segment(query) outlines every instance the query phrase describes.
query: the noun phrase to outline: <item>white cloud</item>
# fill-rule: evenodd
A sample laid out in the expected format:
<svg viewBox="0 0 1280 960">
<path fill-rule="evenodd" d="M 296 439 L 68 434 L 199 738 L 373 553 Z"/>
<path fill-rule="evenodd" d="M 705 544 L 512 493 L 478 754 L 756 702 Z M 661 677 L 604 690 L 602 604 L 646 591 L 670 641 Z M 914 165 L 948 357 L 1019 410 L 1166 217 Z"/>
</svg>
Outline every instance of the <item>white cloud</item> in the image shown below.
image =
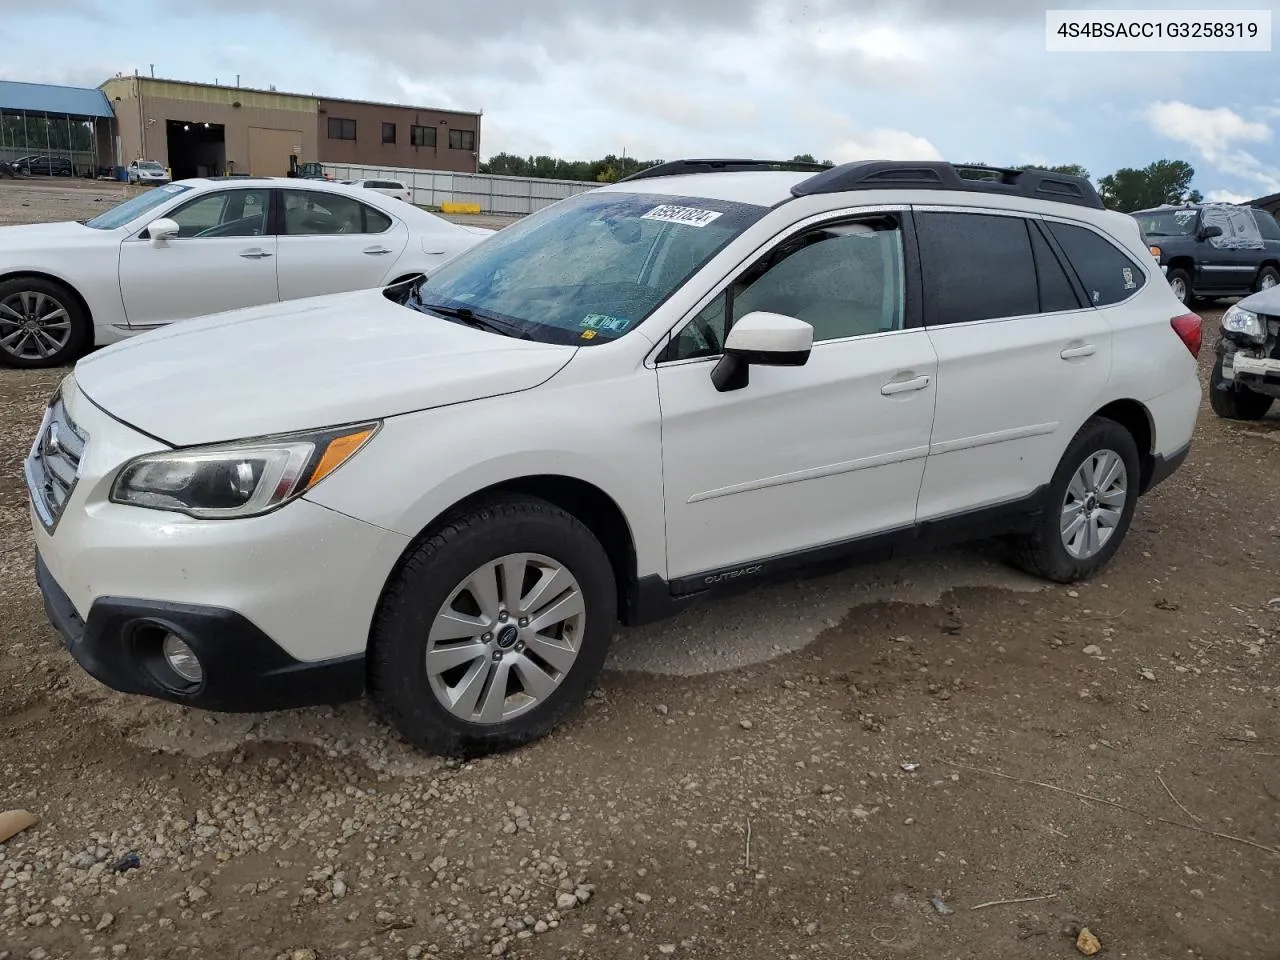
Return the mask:
<svg viewBox="0 0 1280 960">
<path fill-rule="evenodd" d="M 1237 204 L 1244 204 L 1255 198 L 1251 196 L 1239 193 L 1231 190 L 1220 189 L 1207 191 L 1206 199 L 1212 202 L 1219 202 Z"/>
<path fill-rule="evenodd" d="M 908 160 L 942 160 L 942 155 L 928 139 L 905 131 L 884 128 L 869 130 L 862 134 L 842 140 L 830 149 L 830 158 L 838 163 L 864 159 Z"/>
<path fill-rule="evenodd" d="M 1266 123 L 1246 119 L 1225 106 L 1207 109 L 1176 101 L 1165 101 L 1152 104 L 1146 110 L 1147 121 L 1157 133 L 1192 146 L 1208 159 L 1224 155 L 1237 142 L 1262 142 L 1271 138 L 1271 130 Z"/>
</svg>

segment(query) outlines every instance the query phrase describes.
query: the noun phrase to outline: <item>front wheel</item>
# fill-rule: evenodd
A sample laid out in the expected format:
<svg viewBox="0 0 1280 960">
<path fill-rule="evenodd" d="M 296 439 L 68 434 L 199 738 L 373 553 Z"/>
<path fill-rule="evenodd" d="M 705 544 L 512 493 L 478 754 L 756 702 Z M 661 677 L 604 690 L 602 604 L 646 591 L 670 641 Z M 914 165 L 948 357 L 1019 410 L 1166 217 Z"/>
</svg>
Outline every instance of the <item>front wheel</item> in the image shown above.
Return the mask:
<svg viewBox="0 0 1280 960">
<path fill-rule="evenodd" d="M 1034 532 L 1017 540 L 1017 560 L 1024 569 L 1052 581 L 1068 583 L 1088 578 L 1109 561 L 1119 548 L 1132 520 L 1140 487 L 1140 467 L 1137 447 L 1131 433 L 1116 421 L 1094 416 L 1077 433 L 1062 458 L 1047 491 L 1043 514 Z"/>
<path fill-rule="evenodd" d="M 1190 276 L 1183 269 L 1174 269 L 1168 273 L 1168 282 L 1175 296 L 1185 305 L 1190 305 L 1193 298 Z"/>
<path fill-rule="evenodd" d="M 1209 390 L 1211 407 L 1215 414 L 1225 419 L 1248 421 L 1260 419 L 1268 413 L 1273 403 L 1273 398 L 1253 391 L 1233 381 L 1228 382 L 1223 374 L 1223 359 L 1219 356 L 1211 372 Z"/>
<path fill-rule="evenodd" d="M 371 695 L 391 724 L 409 741 L 440 755 L 473 756 L 519 746 L 547 734 L 584 700 L 602 669 L 617 621 L 615 580 L 607 553 L 591 532 L 574 516 L 544 501 L 523 497 L 499 499 L 459 513 L 412 549 L 384 592 L 371 636 L 369 676 Z"/>
<path fill-rule="evenodd" d="M 1280 284 L 1280 271 L 1273 267 L 1267 266 L 1262 269 L 1259 273 L 1254 288 L 1254 292 L 1259 292 L 1270 289 Z"/>
<path fill-rule="evenodd" d="M 86 311 L 75 296 L 60 284 L 38 277 L 20 277 L 0 283 L 0 365 L 22 368 L 41 368 L 58 366 L 74 360 L 91 344 L 92 326 Z"/>
</svg>

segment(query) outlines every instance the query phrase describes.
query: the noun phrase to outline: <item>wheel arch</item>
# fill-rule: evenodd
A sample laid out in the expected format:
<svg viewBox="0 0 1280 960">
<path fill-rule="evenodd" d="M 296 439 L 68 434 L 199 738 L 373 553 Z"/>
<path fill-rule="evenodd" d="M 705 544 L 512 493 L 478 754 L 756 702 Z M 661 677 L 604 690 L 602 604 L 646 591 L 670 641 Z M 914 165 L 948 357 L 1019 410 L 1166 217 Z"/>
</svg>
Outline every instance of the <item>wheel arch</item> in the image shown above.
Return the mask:
<svg viewBox="0 0 1280 960">
<path fill-rule="evenodd" d="M 1131 398 L 1123 398 L 1109 402 L 1094 412 L 1091 416 L 1109 419 L 1121 425 L 1131 434 L 1139 451 L 1140 473 L 1139 491 L 1144 491 L 1148 488 L 1154 471 L 1156 432 L 1154 422 L 1150 411 L 1143 403 Z"/>
<path fill-rule="evenodd" d="M 620 615 L 625 615 L 633 588 L 638 578 L 636 548 L 634 534 L 624 512 L 613 497 L 591 482 L 567 475 L 541 473 L 502 480 L 469 494 L 440 511 L 407 544 L 388 576 L 379 600 L 380 607 L 388 586 L 421 541 L 431 536 L 457 514 L 506 496 L 522 496 L 540 499 L 562 509 L 583 523 L 603 546 L 613 570 L 618 593 L 618 608 Z"/>
</svg>

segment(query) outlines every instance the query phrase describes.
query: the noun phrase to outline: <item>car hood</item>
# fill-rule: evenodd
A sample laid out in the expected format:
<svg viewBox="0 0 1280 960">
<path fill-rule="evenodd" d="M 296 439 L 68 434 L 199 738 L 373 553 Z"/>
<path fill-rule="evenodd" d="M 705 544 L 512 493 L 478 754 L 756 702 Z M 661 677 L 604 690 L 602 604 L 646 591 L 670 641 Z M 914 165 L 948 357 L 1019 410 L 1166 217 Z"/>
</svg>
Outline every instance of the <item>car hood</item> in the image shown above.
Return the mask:
<svg viewBox="0 0 1280 960">
<path fill-rule="evenodd" d="M 1261 315 L 1273 317 L 1280 317 L 1280 285 L 1253 294 L 1238 301 L 1237 305 L 1242 309 Z"/>
<path fill-rule="evenodd" d="M 186 321 L 121 342 L 83 358 L 75 367 L 75 382 L 92 401 L 117 419 L 175 446 L 211 443 L 362 421 L 527 390 L 548 380 L 567 364 L 579 348 L 517 339 L 482 331 L 396 304 L 374 289 L 238 310 Z"/>
<path fill-rule="evenodd" d="M 0 226 L 0 249 L 20 248 L 26 250 L 36 246 L 60 243 L 69 239 L 83 240 L 87 236 L 98 232 L 75 221 L 62 222 Z"/>
</svg>

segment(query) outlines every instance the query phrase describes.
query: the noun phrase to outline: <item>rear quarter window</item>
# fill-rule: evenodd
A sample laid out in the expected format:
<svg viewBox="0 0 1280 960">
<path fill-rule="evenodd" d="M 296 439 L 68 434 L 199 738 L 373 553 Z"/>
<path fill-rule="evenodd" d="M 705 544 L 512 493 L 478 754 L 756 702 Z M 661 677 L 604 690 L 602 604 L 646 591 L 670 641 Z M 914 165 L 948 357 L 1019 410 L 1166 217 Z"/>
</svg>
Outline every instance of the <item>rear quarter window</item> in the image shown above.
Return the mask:
<svg viewBox="0 0 1280 960">
<path fill-rule="evenodd" d="M 1280 225 L 1272 214 L 1264 210 L 1254 209 L 1253 214 L 1262 237 L 1267 240 L 1280 240 Z"/>
<path fill-rule="evenodd" d="M 1138 292 L 1146 283 L 1145 273 L 1137 263 L 1110 241 L 1086 227 L 1050 221 L 1045 224 L 1064 252 L 1084 287 L 1090 304 L 1096 307 L 1106 306 L 1126 300 Z"/>
</svg>

